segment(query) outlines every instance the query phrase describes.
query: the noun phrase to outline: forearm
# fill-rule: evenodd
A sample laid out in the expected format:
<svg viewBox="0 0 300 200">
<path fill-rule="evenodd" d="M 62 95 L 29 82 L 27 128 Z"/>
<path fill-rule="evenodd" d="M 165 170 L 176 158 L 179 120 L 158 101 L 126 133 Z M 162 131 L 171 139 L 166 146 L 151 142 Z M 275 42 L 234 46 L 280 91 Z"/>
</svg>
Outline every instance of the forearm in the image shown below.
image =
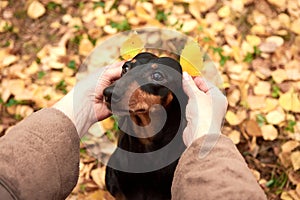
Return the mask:
<svg viewBox="0 0 300 200">
<path fill-rule="evenodd" d="M 206 137 L 215 137 L 211 135 L 207 135 L 196 140 L 183 154 L 178 164 L 174 177 L 172 188 L 172 199 L 204 199 L 208 200 L 217 199 L 228 199 L 232 200 L 249 199 L 266 199 L 266 196 L 256 181 L 244 160 L 231 140 L 220 134 L 215 141 L 216 142 L 209 154 L 201 158 L 199 156 L 201 145 L 208 141 Z"/>
<path fill-rule="evenodd" d="M 44 109 L 33 114 L 18 124 L 13 128 L 4 136 L 0 140 L 0 181 L 5 184 L 9 191 L 20 199 L 62 199 L 66 198 L 76 184 L 79 172 L 79 137 L 73 124 L 67 116 L 52 107 L 51 109 Z"/>
</svg>

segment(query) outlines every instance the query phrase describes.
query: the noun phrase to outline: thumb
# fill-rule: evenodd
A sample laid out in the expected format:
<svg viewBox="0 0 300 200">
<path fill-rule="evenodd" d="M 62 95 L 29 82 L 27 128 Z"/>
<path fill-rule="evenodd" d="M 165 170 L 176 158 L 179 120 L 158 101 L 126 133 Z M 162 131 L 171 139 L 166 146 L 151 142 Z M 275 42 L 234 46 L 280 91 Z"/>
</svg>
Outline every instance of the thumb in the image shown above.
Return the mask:
<svg viewBox="0 0 300 200">
<path fill-rule="evenodd" d="M 197 86 L 192 78 L 187 72 L 183 72 L 183 82 L 182 80 L 183 88 L 184 92 L 186 93 L 188 97 L 192 97 L 195 96 L 195 93 L 203 92 L 199 90 Z"/>
</svg>

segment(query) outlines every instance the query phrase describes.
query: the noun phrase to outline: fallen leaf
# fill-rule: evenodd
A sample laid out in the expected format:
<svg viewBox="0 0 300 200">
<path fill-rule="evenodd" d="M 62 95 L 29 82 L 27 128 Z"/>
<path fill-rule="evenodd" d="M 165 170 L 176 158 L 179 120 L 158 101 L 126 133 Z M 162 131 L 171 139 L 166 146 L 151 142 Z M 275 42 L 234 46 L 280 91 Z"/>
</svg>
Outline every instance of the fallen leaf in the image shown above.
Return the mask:
<svg viewBox="0 0 300 200">
<path fill-rule="evenodd" d="M 291 25 L 291 30 L 295 33 L 299 35 L 300 35 L 300 19 L 299 18 L 295 20 L 294 20 Z"/>
<path fill-rule="evenodd" d="M 256 96 L 250 95 L 252 96 L 248 96 L 247 99 L 248 106 L 249 106 L 251 110 L 256 110 L 264 108 L 266 105 L 265 99 L 267 99 L 263 96 Z"/>
<path fill-rule="evenodd" d="M 144 44 L 142 40 L 139 35 L 135 32 L 131 33 L 126 41 L 121 45 L 120 52 L 121 57 L 127 60 L 131 59 L 143 50 L 144 46 Z"/>
<path fill-rule="evenodd" d="M 92 134 L 94 136 L 99 138 L 100 136 L 101 138 L 102 134 L 103 136 L 106 131 L 103 127 L 103 126 L 101 122 L 97 122 L 95 123 L 88 129 L 88 133 Z"/>
<path fill-rule="evenodd" d="M 289 152 L 280 152 L 278 156 L 282 165 L 287 168 L 292 165 L 290 157 L 291 153 Z"/>
<path fill-rule="evenodd" d="M 262 132 L 256 121 L 252 120 L 247 120 L 249 121 L 246 121 L 245 125 L 245 129 L 248 134 L 248 135 L 253 136 L 262 136 Z"/>
<path fill-rule="evenodd" d="M 106 200 L 114 200 L 114 197 L 111 196 L 109 192 L 102 190 L 98 190 L 94 192 L 89 194 L 85 197 L 83 198 L 86 200 L 93 200 L 97 199 Z"/>
<path fill-rule="evenodd" d="M 110 118 L 107 118 L 101 121 L 101 123 L 103 127 L 106 131 L 108 130 L 112 130 L 114 127 L 115 120 L 114 122 L 113 118 L 109 117 Z"/>
<path fill-rule="evenodd" d="M 278 36 L 271 36 L 267 38 L 266 37 L 266 42 L 271 43 L 275 43 L 277 47 L 279 47 L 283 45 L 284 43 L 284 39 L 282 37 Z"/>
<path fill-rule="evenodd" d="M 105 187 L 105 167 L 100 167 L 102 168 L 97 168 L 92 170 L 91 172 L 91 176 L 94 182 L 98 185 L 100 189 L 104 189 Z"/>
<path fill-rule="evenodd" d="M 42 4 L 38 1 L 32 1 L 29 6 L 27 12 L 27 14 L 30 18 L 35 19 L 39 18 L 40 17 L 45 14 L 46 10 L 43 4 Z"/>
<path fill-rule="evenodd" d="M 283 200 L 294 200 L 289 194 L 288 192 L 284 191 L 283 191 L 280 196 L 280 199 Z"/>
<path fill-rule="evenodd" d="M 218 12 L 217 13 L 219 17 L 224 18 L 229 17 L 229 16 L 231 13 L 230 7 L 226 5 L 222 7 L 218 10 Z"/>
<path fill-rule="evenodd" d="M 240 95 L 240 90 L 238 89 L 234 89 L 233 91 L 228 94 L 227 93 L 227 97 L 229 105 L 233 107 L 237 105 L 237 104 L 240 100 L 241 94 Z"/>
<path fill-rule="evenodd" d="M 278 107 L 278 100 L 273 98 L 266 98 L 265 101 L 265 106 L 262 110 L 263 112 L 268 113 L 273 110 L 276 109 L 277 105 Z"/>
<path fill-rule="evenodd" d="M 280 96 L 279 100 L 279 104 L 283 109 L 287 111 L 300 112 L 300 101 L 297 94 L 293 92 L 295 90 L 291 89 L 290 91 L 285 93 L 281 95 Z"/>
<path fill-rule="evenodd" d="M 230 133 L 229 133 L 228 137 L 231 139 L 234 144 L 238 144 L 240 141 L 240 132 L 236 130 L 234 130 Z"/>
<path fill-rule="evenodd" d="M 279 84 L 286 80 L 288 79 L 286 78 L 288 78 L 285 70 L 281 69 L 276 69 L 278 70 L 273 71 L 271 75 L 274 81 Z"/>
<path fill-rule="evenodd" d="M 255 87 L 254 88 L 254 93 L 257 95 L 263 95 L 265 96 L 270 94 L 271 88 L 271 84 L 269 82 L 265 81 L 259 81 Z"/>
<path fill-rule="evenodd" d="M 187 72 L 188 73 L 192 76 L 199 76 L 203 67 L 203 53 L 199 45 L 195 41 L 191 40 L 189 40 L 186 44 L 184 48 L 181 53 L 180 58 L 180 63 L 182 67 L 182 70 Z"/>
<path fill-rule="evenodd" d="M 276 139 L 278 136 L 278 132 L 276 128 L 272 125 L 263 125 L 261 128 L 262 135 L 264 140 L 268 140 L 272 141 Z"/>
<path fill-rule="evenodd" d="M 290 152 L 294 149 L 300 145 L 300 143 L 297 141 L 291 140 L 286 142 L 281 146 L 282 152 Z"/>
<path fill-rule="evenodd" d="M 79 47 L 79 54 L 84 56 L 88 56 L 91 53 L 94 48 L 93 44 L 91 43 L 89 39 L 85 38 L 81 40 Z"/>
<path fill-rule="evenodd" d="M 293 167 L 294 171 L 298 171 L 296 170 L 300 169 L 300 151 L 295 151 L 297 152 L 292 152 L 291 155 L 291 160 Z"/>
<path fill-rule="evenodd" d="M 228 111 L 227 112 L 225 118 L 228 122 L 229 124 L 235 126 L 233 125 L 237 125 L 241 123 L 245 118 L 245 113 L 242 112 L 244 111 L 238 111 L 238 113 L 236 114 L 230 110 Z"/>
<path fill-rule="evenodd" d="M 198 25 L 198 22 L 196 20 L 192 19 L 185 21 L 183 25 L 181 30 L 186 33 L 193 31 Z"/>
<path fill-rule="evenodd" d="M 284 121 L 285 119 L 285 114 L 277 110 L 276 110 L 269 112 L 266 116 L 266 118 L 268 122 L 268 123 L 272 124 L 277 125 Z"/>
</svg>

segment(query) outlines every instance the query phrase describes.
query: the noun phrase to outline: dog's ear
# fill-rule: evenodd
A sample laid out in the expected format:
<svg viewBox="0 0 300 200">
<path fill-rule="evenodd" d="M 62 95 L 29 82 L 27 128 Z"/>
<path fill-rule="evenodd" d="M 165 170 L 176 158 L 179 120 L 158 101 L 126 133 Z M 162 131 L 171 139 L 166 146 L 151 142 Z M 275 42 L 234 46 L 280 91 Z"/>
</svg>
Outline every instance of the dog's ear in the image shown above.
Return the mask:
<svg viewBox="0 0 300 200">
<path fill-rule="evenodd" d="M 172 58 L 168 57 L 162 57 L 157 59 L 156 58 L 155 63 L 156 63 L 168 66 L 172 68 L 181 74 L 182 74 L 182 68 L 180 64 L 178 63 L 180 62 L 178 62 Z"/>
</svg>

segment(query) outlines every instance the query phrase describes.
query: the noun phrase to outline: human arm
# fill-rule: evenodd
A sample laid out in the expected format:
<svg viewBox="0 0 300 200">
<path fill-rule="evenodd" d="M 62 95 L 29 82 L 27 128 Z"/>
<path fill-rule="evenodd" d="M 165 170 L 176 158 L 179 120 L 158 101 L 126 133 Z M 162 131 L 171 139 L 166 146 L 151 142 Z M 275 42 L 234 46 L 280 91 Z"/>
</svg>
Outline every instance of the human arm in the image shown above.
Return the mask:
<svg viewBox="0 0 300 200">
<path fill-rule="evenodd" d="M 118 63 L 97 71 L 78 83 L 67 95 L 51 108 L 43 109 L 34 113 L 19 123 L 0 139 L 0 197 L 10 199 L 65 199 L 73 189 L 77 182 L 79 171 L 79 143 L 80 137 L 84 134 L 88 127 L 96 121 L 105 118 L 111 114 L 106 108 L 102 100 L 102 91 L 121 74 L 121 67 L 122 63 Z"/>
<path fill-rule="evenodd" d="M 194 81 L 188 76 L 183 82 L 183 86 L 185 91 L 189 97 L 189 100 L 187 109 L 192 109 L 187 111 L 188 124 L 183 136 L 185 143 L 188 147 L 181 157 L 175 172 L 172 187 L 172 199 L 204 199 L 208 200 L 219 199 L 228 199 L 232 200 L 249 199 L 266 199 L 265 194 L 258 184 L 248 167 L 245 161 L 231 140 L 220 133 L 223 118 L 227 107 L 227 102 L 217 88 L 207 82 L 199 77 Z M 201 113 L 194 112 L 200 109 Z M 206 119 L 203 121 L 199 120 Z"/>
</svg>

